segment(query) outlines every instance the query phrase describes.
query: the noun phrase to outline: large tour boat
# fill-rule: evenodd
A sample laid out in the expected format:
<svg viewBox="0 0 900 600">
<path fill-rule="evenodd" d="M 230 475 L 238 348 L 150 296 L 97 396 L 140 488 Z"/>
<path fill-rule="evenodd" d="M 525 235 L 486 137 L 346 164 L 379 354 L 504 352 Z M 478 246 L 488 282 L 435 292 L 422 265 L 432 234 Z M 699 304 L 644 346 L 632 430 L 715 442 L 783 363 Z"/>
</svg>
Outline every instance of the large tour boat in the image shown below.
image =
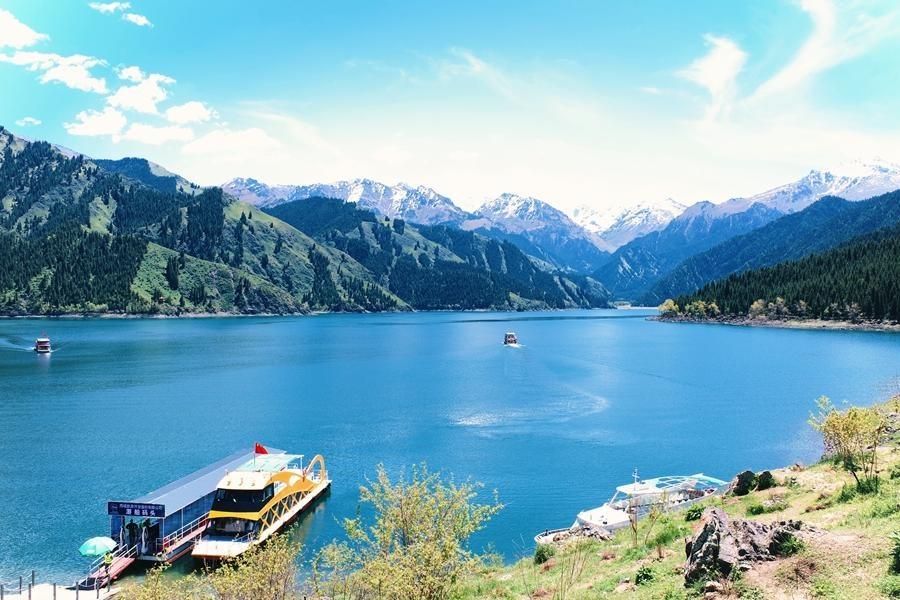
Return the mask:
<svg viewBox="0 0 900 600">
<path fill-rule="evenodd" d="M 50 354 L 52 351 L 50 340 L 47 336 L 43 336 L 36 339 L 34 347 L 34 351 L 39 354 Z"/>
<path fill-rule="evenodd" d="M 504 339 L 504 345 L 511 346 L 517 346 L 519 342 L 517 336 L 515 332 L 506 332 Z"/>
<path fill-rule="evenodd" d="M 547 530 L 535 536 L 536 543 L 546 543 L 554 540 L 559 534 L 584 529 L 601 529 L 610 532 L 628 526 L 631 522 L 645 516 L 655 508 L 667 511 L 681 510 L 723 491 L 727 482 L 700 473 L 687 476 L 666 476 L 640 481 L 635 473 L 634 483 L 618 486 L 612 498 L 606 503 L 598 507 L 580 512 L 572 526 L 567 529 Z"/>
<path fill-rule="evenodd" d="M 328 489 L 331 484 L 322 455 L 317 455 L 304 467 L 303 456 L 284 453 L 268 453 L 264 448 L 255 457 L 235 470 L 228 473 L 219 482 L 204 532 L 192 549 L 192 555 L 207 561 L 218 561 L 238 556 L 254 545 L 260 544 L 288 525 Z"/>
</svg>

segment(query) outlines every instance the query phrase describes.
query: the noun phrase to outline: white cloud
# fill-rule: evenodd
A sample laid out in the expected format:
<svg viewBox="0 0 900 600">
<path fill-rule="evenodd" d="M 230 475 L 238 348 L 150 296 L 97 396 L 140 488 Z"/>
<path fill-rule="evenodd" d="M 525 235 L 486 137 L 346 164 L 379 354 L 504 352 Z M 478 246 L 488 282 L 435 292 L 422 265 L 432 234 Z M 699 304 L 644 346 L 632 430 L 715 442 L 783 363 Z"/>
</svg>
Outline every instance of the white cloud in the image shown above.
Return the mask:
<svg viewBox="0 0 900 600">
<path fill-rule="evenodd" d="M 33 45 L 40 41 L 49 39 L 47 35 L 35 31 L 20 21 L 11 13 L 0 8 L 0 48 L 7 47 L 19 49 Z"/>
<path fill-rule="evenodd" d="M 136 83 L 142 81 L 145 77 L 145 75 L 141 69 L 137 66 L 128 66 L 130 67 L 118 68 L 117 73 L 120 79 Z"/>
<path fill-rule="evenodd" d="M 710 101 L 707 111 L 707 120 L 711 121 L 728 112 L 736 92 L 736 78 L 746 62 L 747 55 L 735 42 L 728 38 L 708 34 L 703 37 L 710 48 L 706 55 L 696 60 L 686 68 L 678 72 L 678 75 L 707 89 L 710 95 Z"/>
<path fill-rule="evenodd" d="M 172 141 L 190 141 L 194 136 L 193 131 L 188 128 L 177 126 L 156 126 L 140 123 L 133 123 L 123 135 L 121 139 L 139 142 L 152 145 L 160 145 Z"/>
<path fill-rule="evenodd" d="M 96 2 L 92 2 L 87 5 L 92 9 L 104 13 L 113 13 L 117 11 L 123 11 L 131 8 L 131 4 L 128 2 L 112 2 L 106 3 Z"/>
<path fill-rule="evenodd" d="M 897 27 L 899 17 L 897 9 L 874 17 L 866 12 L 840 11 L 831 0 L 801 0 L 800 5 L 813 21 L 813 31 L 787 65 L 766 81 L 754 93 L 750 100 L 757 100 L 778 94 L 800 86 L 822 71 L 857 57 L 885 38 L 900 33 Z M 849 8 L 856 8 L 852 3 Z"/>
<path fill-rule="evenodd" d="M 152 24 L 146 16 L 140 14 L 134 13 L 126 13 L 121 17 L 125 20 L 139 26 L 148 26 L 152 27 Z"/>
<path fill-rule="evenodd" d="M 0 61 L 26 67 L 29 71 L 43 71 L 39 79 L 41 83 L 57 82 L 78 90 L 103 94 L 107 93 L 106 80 L 101 77 L 94 77 L 90 71 L 93 67 L 105 65 L 105 62 L 98 58 L 82 55 L 61 56 L 57 54 L 27 51 L 17 51 L 11 55 L 0 54 Z"/>
<path fill-rule="evenodd" d="M 255 127 L 234 131 L 228 128 L 216 129 L 185 145 L 182 149 L 183 153 L 189 155 L 210 155 L 239 162 L 247 155 L 258 155 L 258 153 L 277 149 L 281 147 L 281 143 L 262 129 Z"/>
<path fill-rule="evenodd" d="M 497 68 L 465 48 L 451 48 L 450 53 L 461 61 L 444 61 L 438 64 L 438 75 L 445 80 L 460 77 L 471 77 L 479 80 L 498 93 L 510 99 L 518 99 L 518 95 L 509 79 Z"/>
<path fill-rule="evenodd" d="M 190 101 L 181 105 L 173 106 L 166 110 L 165 115 L 168 121 L 178 124 L 183 124 L 199 122 L 205 122 L 217 117 L 216 111 L 210 108 L 203 103 L 198 101 Z"/>
<path fill-rule="evenodd" d="M 119 135 L 127 122 L 126 117 L 119 111 L 110 107 L 106 107 L 102 111 L 90 110 L 80 112 L 75 116 L 76 122 L 63 124 L 68 134 L 82 136 L 113 136 L 114 141 L 117 141 Z"/>
<path fill-rule="evenodd" d="M 653 86 L 644 86 L 639 88 L 639 90 L 645 93 L 652 95 L 658 95 L 662 94 L 662 90 L 657 87 Z"/>
<path fill-rule="evenodd" d="M 20 119 L 15 122 L 17 126 L 22 127 L 42 125 L 42 120 L 29 116 L 27 116 L 21 119 Z"/>
<path fill-rule="evenodd" d="M 115 107 L 147 114 L 158 114 L 157 105 L 168 97 L 168 92 L 164 86 L 175 83 L 175 79 L 159 74 L 150 74 L 134 85 L 120 87 L 113 95 L 109 96 L 107 100 L 110 105 Z"/>
</svg>

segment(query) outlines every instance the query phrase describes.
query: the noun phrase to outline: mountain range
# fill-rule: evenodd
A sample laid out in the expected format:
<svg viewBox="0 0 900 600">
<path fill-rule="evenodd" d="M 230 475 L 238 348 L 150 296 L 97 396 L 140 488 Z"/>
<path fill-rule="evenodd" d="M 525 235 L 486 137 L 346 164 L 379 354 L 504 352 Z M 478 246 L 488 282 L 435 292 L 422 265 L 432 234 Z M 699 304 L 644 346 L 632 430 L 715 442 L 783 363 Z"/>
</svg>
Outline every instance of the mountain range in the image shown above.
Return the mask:
<svg viewBox="0 0 900 600">
<path fill-rule="evenodd" d="M 308 310 L 392 310 L 450 308 L 557 308 L 603 306 L 612 298 L 656 304 L 665 298 L 684 295 L 724 277 L 829 250 L 853 238 L 893 225 L 900 220 L 897 196 L 887 193 L 900 188 L 900 167 L 882 161 L 860 162 L 829 170 L 814 170 L 798 180 L 752 196 L 735 198 L 719 204 L 703 201 L 686 207 L 672 199 L 600 211 L 582 207 L 570 215 L 535 197 L 504 193 L 471 211 L 462 210 L 448 197 L 424 186 L 386 185 L 366 178 L 327 184 L 271 186 L 252 179 L 233 179 L 221 187 L 203 188 L 141 157 L 98 161 L 44 142 L 31 142 L 0 128 L 0 233 L 7 271 L 0 283 L 0 312 L 68 312 L 106 306 L 105 311 L 177 311 L 298 312 Z"/>
<path fill-rule="evenodd" d="M 386 219 L 353 205 L 329 199 L 318 210 L 321 222 L 353 224 L 347 227 L 312 228 L 310 234 L 216 188 L 201 188 L 144 159 L 96 161 L 75 153 L 65 153 L 48 143 L 26 141 L 0 128 L 0 314 L 52 314 L 82 312 L 171 313 L 198 312 L 286 313 L 312 311 L 370 311 L 423 309 L 527 309 L 607 306 L 607 292 L 589 277 L 562 275 L 531 259 L 514 245 L 446 226 L 422 226 L 422 231 L 400 219 Z M 303 201 L 304 212 L 313 204 Z"/>
</svg>

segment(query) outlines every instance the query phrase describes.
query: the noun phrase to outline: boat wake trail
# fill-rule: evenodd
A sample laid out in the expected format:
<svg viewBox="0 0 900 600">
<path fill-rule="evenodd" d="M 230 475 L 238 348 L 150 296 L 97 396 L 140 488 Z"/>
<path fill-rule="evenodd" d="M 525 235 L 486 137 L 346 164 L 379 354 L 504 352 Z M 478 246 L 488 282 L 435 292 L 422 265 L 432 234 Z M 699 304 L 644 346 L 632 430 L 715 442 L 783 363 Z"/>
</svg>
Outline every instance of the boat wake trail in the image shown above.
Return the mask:
<svg viewBox="0 0 900 600">
<path fill-rule="evenodd" d="M 18 337 L 0 337 L 0 350 L 21 351 L 29 352 L 33 350 L 33 344 L 29 344 L 25 339 Z"/>
</svg>

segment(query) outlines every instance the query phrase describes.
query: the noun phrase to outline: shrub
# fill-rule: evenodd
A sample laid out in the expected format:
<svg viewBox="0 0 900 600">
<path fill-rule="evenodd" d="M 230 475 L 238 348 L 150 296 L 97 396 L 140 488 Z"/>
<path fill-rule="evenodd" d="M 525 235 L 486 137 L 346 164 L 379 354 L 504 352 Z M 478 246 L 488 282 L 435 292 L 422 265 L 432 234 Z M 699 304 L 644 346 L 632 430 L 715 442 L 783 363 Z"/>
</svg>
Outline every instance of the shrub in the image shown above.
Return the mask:
<svg viewBox="0 0 900 600">
<path fill-rule="evenodd" d="M 685 521 L 694 521 L 700 519 L 706 506 L 701 504 L 694 504 L 688 508 L 685 512 Z"/>
<path fill-rule="evenodd" d="M 636 585 L 642 585 L 651 582 L 654 578 L 654 574 L 650 566 L 646 565 L 642 565 L 636 572 L 634 577 L 634 581 Z"/>
<path fill-rule="evenodd" d="M 805 545 L 801 539 L 789 533 L 786 533 L 778 539 L 774 540 L 774 555 L 785 557 L 795 555 L 804 549 Z"/>
<path fill-rule="evenodd" d="M 869 511 L 869 516 L 873 518 L 880 518 L 887 517 L 900 512 L 900 500 L 896 497 L 892 495 L 891 496 L 883 497 L 876 500 Z"/>
<path fill-rule="evenodd" d="M 756 474 L 752 471 L 747 470 L 742 472 L 737 475 L 735 483 L 732 490 L 733 495 L 738 496 L 742 496 L 746 495 L 756 487 L 757 479 Z"/>
<path fill-rule="evenodd" d="M 891 560 L 890 571 L 894 574 L 900 574 L 900 531 L 892 533 L 890 537 L 892 543 L 891 554 Z"/>
<path fill-rule="evenodd" d="M 888 430 L 886 416 L 877 408 L 861 408 L 852 406 L 842 411 L 837 409 L 826 396 L 822 396 L 816 401 L 820 413 L 811 416 L 809 423 L 822 434 L 825 454 L 852 474 L 858 485 L 867 479 L 876 479 L 877 467 L 877 447 L 885 442 Z"/>
<path fill-rule="evenodd" d="M 778 499 L 780 500 L 774 500 L 764 503 L 755 502 L 747 506 L 746 510 L 748 515 L 759 515 L 768 513 L 777 512 L 787 509 L 788 505 L 785 501 Z"/>
<path fill-rule="evenodd" d="M 352 569 L 349 580 L 364 597 L 376 596 L 402 600 L 432 600 L 448 597 L 459 578 L 484 564 L 483 558 L 472 552 L 468 544 L 470 536 L 481 529 L 503 507 L 495 500 L 487 504 L 477 503 L 479 485 L 471 483 L 459 484 L 428 471 L 424 464 L 411 470 L 411 476 L 392 481 L 384 467 L 379 465 L 376 478 L 360 488 L 360 502 L 373 508 L 362 512 L 368 519 L 361 516 L 343 521 L 348 540 L 344 545 L 344 557 L 336 565 L 324 564 L 326 568 L 316 574 L 316 594 L 325 595 L 329 586 L 342 583 L 343 574 Z"/>
<path fill-rule="evenodd" d="M 878 586 L 880 591 L 886 596 L 892 598 L 900 598 L 900 576 L 895 575 L 891 575 L 881 579 Z"/>
<path fill-rule="evenodd" d="M 839 591 L 836 585 L 831 581 L 822 577 L 820 577 L 815 579 L 810 587 L 810 595 L 815 598 L 832 599 L 837 599 L 841 597 L 838 594 Z"/>
<path fill-rule="evenodd" d="M 770 471 L 767 470 L 760 473 L 757 479 L 756 490 L 761 491 L 766 490 L 775 487 L 777 484 L 774 477 Z"/>
<path fill-rule="evenodd" d="M 894 480 L 900 478 L 900 464 L 899 464 L 892 466 L 892 467 L 890 471 L 890 479 Z"/>
<path fill-rule="evenodd" d="M 551 545 L 547 544 L 538 544 L 535 549 L 533 560 L 535 565 L 540 565 L 544 563 L 556 554 L 555 548 Z"/>
</svg>

